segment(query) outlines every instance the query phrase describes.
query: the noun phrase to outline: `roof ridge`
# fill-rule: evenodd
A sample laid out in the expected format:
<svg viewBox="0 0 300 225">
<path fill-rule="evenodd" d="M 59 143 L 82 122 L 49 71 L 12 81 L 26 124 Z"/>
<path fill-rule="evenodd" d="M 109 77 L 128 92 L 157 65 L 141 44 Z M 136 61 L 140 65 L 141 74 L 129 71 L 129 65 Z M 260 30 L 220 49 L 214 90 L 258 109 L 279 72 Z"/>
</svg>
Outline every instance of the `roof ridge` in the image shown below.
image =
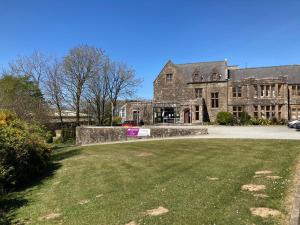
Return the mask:
<svg viewBox="0 0 300 225">
<path fill-rule="evenodd" d="M 253 67 L 241 68 L 233 69 L 236 70 L 241 70 L 254 69 L 265 68 L 269 68 L 284 67 L 289 67 L 296 66 L 300 66 L 300 64 L 290 64 L 288 65 L 284 65 L 270 66 L 263 66 Z"/>
<path fill-rule="evenodd" d="M 225 60 L 222 60 L 218 61 L 210 61 L 198 62 L 186 63 L 182 63 L 176 64 L 178 63 L 175 64 L 174 62 L 174 65 L 185 65 L 194 64 L 209 63 L 224 62 L 225 62 Z"/>
</svg>

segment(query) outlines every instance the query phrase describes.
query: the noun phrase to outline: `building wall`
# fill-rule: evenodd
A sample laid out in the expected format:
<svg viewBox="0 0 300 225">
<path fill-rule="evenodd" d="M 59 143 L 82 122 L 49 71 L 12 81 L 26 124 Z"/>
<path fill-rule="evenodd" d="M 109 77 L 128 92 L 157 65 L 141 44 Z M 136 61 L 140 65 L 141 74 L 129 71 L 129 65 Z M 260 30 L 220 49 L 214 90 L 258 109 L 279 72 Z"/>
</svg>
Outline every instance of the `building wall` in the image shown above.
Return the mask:
<svg viewBox="0 0 300 225">
<path fill-rule="evenodd" d="M 202 88 L 202 99 L 203 115 L 204 117 L 206 112 L 207 113 L 209 117 L 209 121 L 215 121 L 216 117 L 217 114 L 222 111 L 227 111 L 227 82 L 213 82 L 209 83 L 204 83 L 190 84 L 188 85 L 190 90 L 190 92 L 194 93 L 192 96 L 192 99 L 195 99 L 195 91 L 196 88 Z M 218 93 L 218 107 L 212 107 L 212 93 Z"/>
<path fill-rule="evenodd" d="M 188 88 L 182 74 L 181 73 L 171 62 L 168 62 L 160 73 L 157 78 L 154 82 L 154 97 L 153 101 L 156 102 L 181 102 L 192 99 L 192 93 L 190 88 Z M 172 82 L 167 82 L 166 76 L 167 74 L 171 74 L 173 75 Z"/>
<path fill-rule="evenodd" d="M 139 120 L 143 120 L 143 122 L 147 125 L 152 124 L 153 111 L 152 108 L 152 102 L 150 101 L 129 101 L 121 108 L 125 109 L 125 114 L 122 118 L 123 121 L 128 120 L 133 120 L 133 113 L 134 111 L 138 111 L 139 113 Z"/>
<path fill-rule="evenodd" d="M 300 85 L 295 84 L 291 84 L 289 85 L 288 86 L 288 91 L 290 99 L 290 109 L 289 111 L 291 120 L 292 119 L 300 119 Z"/>
<path fill-rule="evenodd" d="M 283 77 L 284 78 L 262 79 L 256 79 L 252 78 L 244 79 L 237 81 L 228 81 L 228 111 L 233 112 L 234 107 L 242 107 L 243 111 L 247 112 L 252 117 L 264 118 L 267 116 L 263 114 L 265 114 L 266 108 L 270 108 L 270 111 L 275 113 L 275 117 L 279 119 L 288 119 L 288 112 L 287 108 L 288 102 L 288 96 L 287 87 L 288 89 L 287 79 Z M 241 87 L 241 97 L 236 96 L 235 98 L 233 95 L 233 88 L 237 87 Z M 267 86 L 270 87 L 271 92 L 270 92 L 269 96 L 266 96 L 265 90 Z M 264 90 L 262 90 L 262 85 L 263 87 Z M 257 88 L 255 91 L 255 86 Z M 254 113 L 257 112 L 257 115 Z"/>
<path fill-rule="evenodd" d="M 274 75 L 269 73 L 269 78 L 252 78 L 256 76 L 245 76 L 245 78 L 233 79 L 207 82 L 187 82 L 187 74 L 183 74 L 173 63 L 169 61 L 162 70 L 154 82 L 154 95 L 153 104 L 173 104 L 180 107 L 180 123 L 184 123 L 185 110 L 190 110 L 192 117 L 192 123 L 202 123 L 202 120 L 195 121 L 195 112 L 198 105 L 202 107 L 201 113 L 204 120 L 214 122 L 218 113 L 222 111 L 228 111 L 238 115 L 237 111 L 241 109 L 246 112 L 252 117 L 262 118 L 275 117 L 278 119 L 300 119 L 300 84 L 288 84 L 288 77 L 283 75 L 271 77 Z M 218 93 L 218 107 L 212 107 L 212 93 Z M 236 86 L 241 88 L 241 96 L 233 97 L 233 90 Z M 201 88 L 202 92 L 201 97 L 196 98 L 195 90 Z M 172 82 L 167 82 L 166 78 L 167 74 L 173 74 Z"/>
</svg>

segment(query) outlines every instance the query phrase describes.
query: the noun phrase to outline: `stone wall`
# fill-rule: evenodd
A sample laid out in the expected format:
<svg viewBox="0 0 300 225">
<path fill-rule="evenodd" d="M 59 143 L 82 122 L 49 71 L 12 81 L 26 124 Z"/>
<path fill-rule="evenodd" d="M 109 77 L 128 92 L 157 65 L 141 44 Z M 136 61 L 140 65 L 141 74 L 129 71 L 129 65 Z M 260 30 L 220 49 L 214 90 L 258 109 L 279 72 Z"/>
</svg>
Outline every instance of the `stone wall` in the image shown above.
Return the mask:
<svg viewBox="0 0 300 225">
<path fill-rule="evenodd" d="M 76 128 L 76 145 L 83 145 L 100 143 L 109 142 L 124 141 L 132 139 L 137 139 L 135 138 L 127 138 L 127 128 L 123 127 L 101 127 L 81 126 Z M 207 128 L 201 127 L 159 127 L 142 127 L 145 128 L 150 128 L 151 136 L 147 138 L 160 138 L 167 137 L 186 136 L 203 135 L 208 134 Z"/>
</svg>

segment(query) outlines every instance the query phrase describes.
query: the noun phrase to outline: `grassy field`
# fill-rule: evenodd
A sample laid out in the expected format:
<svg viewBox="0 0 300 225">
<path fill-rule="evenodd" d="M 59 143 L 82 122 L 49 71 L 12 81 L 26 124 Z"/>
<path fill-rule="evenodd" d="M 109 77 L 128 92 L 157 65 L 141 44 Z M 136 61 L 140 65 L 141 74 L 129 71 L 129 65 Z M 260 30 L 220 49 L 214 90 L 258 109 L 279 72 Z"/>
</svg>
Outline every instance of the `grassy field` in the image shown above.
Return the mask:
<svg viewBox="0 0 300 225">
<path fill-rule="evenodd" d="M 24 190 L 10 194 L 5 201 L 11 206 L 11 218 L 16 221 L 32 224 L 77 224 L 102 225 L 117 224 L 124 225 L 134 220 L 136 224 L 159 224 L 163 225 L 174 224 L 182 225 L 198 224 L 234 225 L 249 224 L 282 224 L 287 214 L 285 203 L 287 192 L 294 166 L 300 150 L 300 142 L 294 141 L 264 140 L 205 140 L 175 140 L 132 143 L 83 147 L 73 147 L 57 149 L 53 155 L 53 171 L 47 177 Z M 266 207 L 279 210 L 283 215 L 276 217 L 263 218 L 251 215 L 250 207 Z M 255 197 L 253 192 L 240 190 L 243 184 L 261 184 L 266 185 L 266 189 L 257 193 L 269 195 L 265 198 Z M 255 171 L 271 170 L 273 175 L 283 177 L 280 179 L 269 179 L 264 176 L 254 178 Z M 161 206 L 170 211 L 158 216 L 151 216 L 146 214 L 147 210 L 154 209 Z"/>
</svg>

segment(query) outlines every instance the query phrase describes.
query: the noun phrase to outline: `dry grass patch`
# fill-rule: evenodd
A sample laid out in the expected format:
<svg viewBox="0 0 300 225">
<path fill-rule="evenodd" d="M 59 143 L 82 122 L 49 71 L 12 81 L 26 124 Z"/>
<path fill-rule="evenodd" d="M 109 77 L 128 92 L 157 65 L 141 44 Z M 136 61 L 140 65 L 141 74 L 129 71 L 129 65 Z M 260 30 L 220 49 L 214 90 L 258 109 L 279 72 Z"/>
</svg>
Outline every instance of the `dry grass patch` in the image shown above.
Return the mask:
<svg viewBox="0 0 300 225">
<path fill-rule="evenodd" d="M 138 225 L 135 221 L 131 221 L 131 222 L 124 224 L 127 225 Z"/>
<path fill-rule="evenodd" d="M 56 219 L 62 216 L 61 215 L 60 213 L 56 213 L 52 212 L 53 213 L 50 213 L 41 217 L 40 216 L 38 220 L 40 221 L 51 220 L 52 220 Z"/>
<path fill-rule="evenodd" d="M 207 177 L 208 180 L 215 181 L 219 180 L 219 178 L 215 177 Z"/>
<path fill-rule="evenodd" d="M 252 214 L 252 215 L 259 216 L 265 218 L 269 217 L 273 217 L 281 215 L 280 211 L 273 209 L 261 207 L 257 208 L 250 208 L 250 210 Z"/>
<path fill-rule="evenodd" d="M 265 198 L 270 197 L 268 195 L 259 193 L 253 194 L 254 197 L 263 198 Z"/>
<path fill-rule="evenodd" d="M 273 172 L 270 170 L 264 170 L 260 171 L 256 171 L 255 174 L 256 175 L 263 175 L 270 174 Z"/>
<path fill-rule="evenodd" d="M 154 154 L 147 152 L 142 152 L 137 155 L 139 157 L 144 157 L 151 156 Z"/>
<path fill-rule="evenodd" d="M 146 214 L 152 216 L 156 216 L 164 214 L 168 212 L 169 212 L 169 210 L 161 206 L 158 206 L 160 207 L 154 209 L 148 210 L 147 210 Z"/>
<path fill-rule="evenodd" d="M 81 205 L 82 205 L 86 204 L 90 202 L 90 200 L 82 200 L 78 203 Z"/>
<path fill-rule="evenodd" d="M 274 180 L 281 179 L 283 177 L 277 176 L 266 176 L 266 178 Z"/>
<path fill-rule="evenodd" d="M 244 190 L 250 191 L 252 192 L 257 191 L 261 191 L 266 189 L 266 186 L 265 185 L 249 184 L 245 184 L 247 185 L 243 185 L 241 189 Z"/>
</svg>

